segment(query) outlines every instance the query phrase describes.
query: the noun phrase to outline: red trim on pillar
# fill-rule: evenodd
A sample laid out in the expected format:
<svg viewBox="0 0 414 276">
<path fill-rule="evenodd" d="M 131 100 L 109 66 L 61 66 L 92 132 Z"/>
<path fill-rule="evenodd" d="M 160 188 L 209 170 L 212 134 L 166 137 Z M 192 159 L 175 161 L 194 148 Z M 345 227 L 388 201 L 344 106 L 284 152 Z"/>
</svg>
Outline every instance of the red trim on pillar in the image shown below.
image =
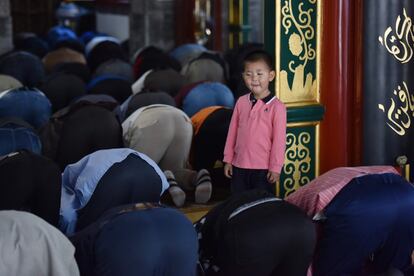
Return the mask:
<svg viewBox="0 0 414 276">
<path fill-rule="evenodd" d="M 362 161 L 362 115 L 363 99 L 362 95 L 363 85 L 363 0 L 352 0 L 353 8 L 352 6 L 354 16 L 352 22 L 353 22 L 351 36 L 353 40 L 353 47 L 351 56 L 353 57 L 353 67 L 353 77 L 350 81 L 353 85 L 351 92 L 351 104 L 350 111 L 351 115 L 348 127 L 351 131 L 351 148 L 350 165 L 355 166 L 361 165 Z"/>
<path fill-rule="evenodd" d="M 195 0 L 176 0 L 175 5 L 175 18 L 176 16 L 175 25 L 175 40 L 176 46 L 187 43 L 195 43 L 195 38 L 194 34 L 195 32 L 195 20 L 193 14 L 195 7 Z"/>
<path fill-rule="evenodd" d="M 320 78 L 321 100 L 326 109 L 320 130 L 320 174 L 340 166 L 358 165 L 360 160 L 361 130 L 361 74 L 362 70 L 361 55 L 361 38 L 362 28 L 360 11 L 362 7 L 362 0 L 325 0 L 323 4 L 323 21 L 321 57 L 321 74 Z"/>
<path fill-rule="evenodd" d="M 321 57 L 321 74 L 320 79 L 321 101 L 326 109 L 325 115 L 320 127 L 320 174 L 339 166 L 346 166 L 348 163 L 348 156 L 349 152 L 348 143 L 348 108 L 349 104 L 348 93 L 348 66 L 347 62 L 348 58 L 349 38 L 349 1 L 337 0 L 325 0 L 323 4 L 323 20 Z"/>
<path fill-rule="evenodd" d="M 347 15 L 349 6 L 344 4 L 345 0 L 325 0 L 323 8 L 323 22 L 321 56 L 321 74 L 320 78 L 321 100 L 326 109 L 325 115 L 320 127 L 320 174 L 339 166 L 344 166 L 348 164 L 348 154 L 349 150 L 347 141 L 348 137 L 348 99 L 347 94 L 348 90 L 346 77 L 348 68 L 346 62 L 348 46 L 348 29 L 347 31 L 349 17 Z"/>
<path fill-rule="evenodd" d="M 87 1 L 90 2 L 94 2 L 98 5 L 114 6 L 125 5 L 129 5 L 130 1 L 128 0 L 96 0 L 92 1 Z M 75 3 L 77 2 L 75 1 L 74 1 Z"/>
<path fill-rule="evenodd" d="M 222 1 L 220 0 L 214 0 L 216 1 L 212 1 L 214 11 L 213 9 L 214 26 L 213 35 L 214 33 L 213 42 L 214 40 L 213 50 L 218 51 L 222 51 L 222 15 L 221 17 L 222 9 Z"/>
</svg>

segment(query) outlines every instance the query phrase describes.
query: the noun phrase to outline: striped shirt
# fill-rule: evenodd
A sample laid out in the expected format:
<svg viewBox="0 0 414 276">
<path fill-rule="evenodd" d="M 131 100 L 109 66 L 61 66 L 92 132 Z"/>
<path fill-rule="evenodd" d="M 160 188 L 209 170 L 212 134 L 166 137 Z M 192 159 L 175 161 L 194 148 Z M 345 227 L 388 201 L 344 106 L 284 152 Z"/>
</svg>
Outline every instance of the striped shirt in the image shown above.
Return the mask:
<svg viewBox="0 0 414 276">
<path fill-rule="evenodd" d="M 336 168 L 325 173 L 299 189 L 287 197 L 285 200 L 297 206 L 306 212 L 309 216 L 313 217 L 324 209 L 331 201 L 339 191 L 343 188 L 354 178 L 369 174 L 398 173 L 392 166 L 366 166 L 364 167 L 344 167 Z"/>
<path fill-rule="evenodd" d="M 253 101 L 250 93 L 239 98 L 234 109 L 227 137 L 226 144 L 224 151 L 224 162 L 229 163 L 237 167 L 247 169 L 264 169 L 273 171 L 279 173 L 283 167 L 286 141 L 286 108 L 284 104 L 274 96 L 271 96 L 267 99 Z"/>
</svg>

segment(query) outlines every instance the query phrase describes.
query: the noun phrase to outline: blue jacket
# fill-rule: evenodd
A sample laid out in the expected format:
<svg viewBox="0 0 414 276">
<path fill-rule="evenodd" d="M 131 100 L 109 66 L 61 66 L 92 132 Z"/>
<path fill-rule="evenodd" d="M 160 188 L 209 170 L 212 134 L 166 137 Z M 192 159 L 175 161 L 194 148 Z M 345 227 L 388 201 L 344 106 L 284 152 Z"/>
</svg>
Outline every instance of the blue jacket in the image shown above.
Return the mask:
<svg viewBox="0 0 414 276">
<path fill-rule="evenodd" d="M 400 175 L 389 173 L 375 174 L 354 178 L 347 186 L 343 188 L 327 206 L 324 212 L 326 220 L 323 224 L 322 236 L 319 242 L 317 253 L 317 259 L 314 264 L 316 272 L 314 275 L 358 275 L 367 269 L 369 273 L 382 273 L 391 268 L 407 271 L 411 265 L 411 254 L 414 249 L 414 221 L 413 217 L 414 203 L 414 186 L 406 181 Z"/>
<path fill-rule="evenodd" d="M 123 161 L 129 154 L 134 154 L 146 161 L 149 165 L 153 167 L 161 179 L 162 185 L 160 196 L 169 186 L 165 176 L 156 163 L 144 154 L 138 152 L 131 149 L 123 148 L 116 149 L 100 150 L 86 156 L 76 163 L 67 166 L 62 175 L 62 190 L 60 216 L 60 229 L 68 235 L 74 233 L 77 220 L 77 211 L 83 208 L 88 202 L 92 196 L 100 179 L 113 164 Z"/>
</svg>

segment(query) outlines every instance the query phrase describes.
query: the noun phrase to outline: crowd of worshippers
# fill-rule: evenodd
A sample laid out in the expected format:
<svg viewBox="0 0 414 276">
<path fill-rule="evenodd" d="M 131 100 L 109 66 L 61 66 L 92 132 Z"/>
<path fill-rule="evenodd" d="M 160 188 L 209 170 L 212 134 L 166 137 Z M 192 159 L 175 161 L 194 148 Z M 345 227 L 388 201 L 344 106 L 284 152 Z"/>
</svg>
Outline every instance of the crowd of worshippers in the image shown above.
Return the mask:
<svg viewBox="0 0 414 276">
<path fill-rule="evenodd" d="M 210 51 L 197 44 L 184 44 L 168 52 L 153 46 L 139 48 L 130 60 L 121 43 L 113 37 L 91 32 L 78 36 L 69 29 L 54 26 L 44 38 L 28 33 L 15 35 L 15 50 L 0 57 L 0 211 L 0 275 L 170 275 L 174 276 L 199 275 L 323 275 L 410 275 L 414 256 L 414 220 L 410 216 L 414 206 L 414 187 L 406 181 L 391 167 L 383 166 L 338 168 L 326 173 L 281 200 L 265 190 L 252 190 L 229 196 L 229 180 L 223 176 L 223 151 L 235 100 L 247 92 L 241 77 L 243 56 L 264 46 L 259 44 L 248 44 L 223 54 Z M 221 202 L 193 225 L 177 208 L 189 202 L 206 203 L 212 200 Z"/>
</svg>

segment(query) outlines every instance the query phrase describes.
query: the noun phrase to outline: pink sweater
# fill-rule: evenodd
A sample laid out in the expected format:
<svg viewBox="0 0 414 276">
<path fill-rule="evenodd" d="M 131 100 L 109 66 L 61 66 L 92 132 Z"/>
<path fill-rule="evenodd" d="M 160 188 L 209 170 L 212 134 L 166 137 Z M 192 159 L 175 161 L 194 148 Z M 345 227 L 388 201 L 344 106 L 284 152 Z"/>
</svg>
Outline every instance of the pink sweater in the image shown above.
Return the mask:
<svg viewBox="0 0 414 276">
<path fill-rule="evenodd" d="M 250 93 L 239 98 L 235 106 L 228 132 L 224 153 L 224 162 L 229 163 L 239 168 L 256 169 L 265 169 L 280 173 L 283 166 L 285 153 L 286 139 L 286 108 L 284 104 L 275 97 L 274 97 L 266 103 L 259 99 L 252 109 L 252 103 L 250 100 Z"/>
</svg>

